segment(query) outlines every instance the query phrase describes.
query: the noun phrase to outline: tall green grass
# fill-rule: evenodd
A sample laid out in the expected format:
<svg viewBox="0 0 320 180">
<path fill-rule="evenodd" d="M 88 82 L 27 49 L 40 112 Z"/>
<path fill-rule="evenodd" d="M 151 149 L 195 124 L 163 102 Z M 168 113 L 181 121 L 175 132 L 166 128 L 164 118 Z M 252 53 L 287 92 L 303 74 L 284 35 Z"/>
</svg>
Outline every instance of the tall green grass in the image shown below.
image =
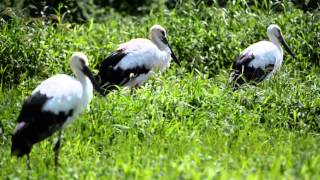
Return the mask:
<svg viewBox="0 0 320 180">
<path fill-rule="evenodd" d="M 178 70 L 174 67 L 162 76 L 155 76 L 144 86 L 132 94 L 129 90 L 125 89 L 112 93 L 106 99 L 96 96 L 93 100 L 90 112 L 85 113 L 64 131 L 64 138 L 61 153 L 61 165 L 58 176 L 63 179 L 111 178 L 118 179 L 138 179 L 215 178 L 223 179 L 236 178 L 256 178 L 263 179 L 286 178 L 309 178 L 313 179 L 319 176 L 319 106 L 319 78 L 312 77 L 315 81 L 305 82 L 300 76 L 295 76 L 296 72 L 285 66 L 274 78 L 258 87 L 251 87 L 235 92 L 225 86 L 227 73 L 222 73 L 214 78 L 208 79 L 206 75 L 186 72 L 186 70 Z M 5 89 L 7 96 L 1 95 L 1 116 L 4 133 L 2 134 L 1 165 L 2 177 L 27 177 L 25 158 L 19 159 L 10 156 L 10 134 L 14 128 L 15 120 L 19 111 L 21 101 L 31 90 L 21 88 L 17 89 Z M 57 138 L 54 136 L 34 146 L 31 156 L 32 171 L 31 176 L 36 178 L 52 178 L 56 175 L 53 169 L 53 159 L 52 142 Z"/>
<path fill-rule="evenodd" d="M 168 38 L 183 64 L 181 68 L 173 64 L 166 72 L 152 76 L 144 86 L 133 92 L 124 88 L 110 94 L 105 98 L 96 95 L 91 104 L 91 112 L 85 112 L 69 127 L 65 129 L 60 156 L 61 166 L 57 172 L 54 171 L 52 144 L 57 138 L 54 136 L 34 146 L 31 155 L 31 170 L 29 174 L 32 179 L 210 179 L 318 179 L 320 170 L 320 152 L 319 147 L 320 115 L 319 41 L 319 13 L 304 13 L 288 4 L 283 4 L 284 12 L 276 12 L 272 9 L 262 11 L 235 5 L 225 9 L 187 3 L 172 11 L 154 11 L 148 16 L 139 17 L 125 16 L 110 12 L 102 23 L 91 22 L 83 25 L 62 23 L 55 25 L 46 25 L 40 20 L 32 20 L 17 18 L 0 26 L 1 89 L 0 94 L 0 179 L 23 179 L 28 176 L 25 158 L 19 159 L 10 156 L 11 136 L 23 101 L 41 81 L 57 73 L 71 73 L 68 63 L 68 59 L 73 51 L 82 51 L 89 56 L 90 66 L 93 67 L 122 42 L 138 37 L 147 37 L 148 29 L 155 23 L 163 25 L 168 31 Z M 278 23 L 288 43 L 296 54 L 297 58 L 292 60 L 286 53 L 283 67 L 272 79 L 257 86 L 245 86 L 236 92 L 226 85 L 232 61 L 241 50 L 252 43 L 266 38 L 266 27 L 271 23 Z"/>
<path fill-rule="evenodd" d="M 122 16 L 113 12 L 107 13 L 102 24 L 92 21 L 84 25 L 68 24 L 59 24 L 55 26 L 46 25 L 43 21 L 34 19 L 26 21 L 16 17 L 13 22 L 3 23 L 0 29 L 0 41 L 1 49 L 0 58 L 2 62 L 0 66 L 0 79 L 7 84 L 18 83 L 26 78 L 36 76 L 47 76 L 49 72 L 55 72 L 55 70 L 67 70 L 68 66 L 65 60 L 73 51 L 83 51 L 89 55 L 94 65 L 100 61 L 120 43 L 136 37 L 147 37 L 149 28 L 154 24 L 161 24 L 167 29 L 170 42 L 187 69 L 196 69 L 203 73 L 213 76 L 218 73 L 220 69 L 228 69 L 241 50 L 247 46 L 259 40 L 267 39 L 266 29 L 269 24 L 276 23 L 280 25 L 284 35 L 292 49 L 298 54 L 298 60 L 294 61 L 285 54 L 285 63 L 293 63 L 296 68 L 305 69 L 320 65 L 320 46 L 318 41 L 320 34 L 319 12 L 311 13 L 304 13 L 289 4 L 283 4 L 284 12 L 280 13 L 272 9 L 268 11 L 254 10 L 250 8 L 240 9 L 237 3 L 227 9 L 211 7 L 202 4 L 184 3 L 177 9 L 170 11 L 164 10 L 151 12 L 149 16 L 140 17 L 134 16 Z"/>
</svg>

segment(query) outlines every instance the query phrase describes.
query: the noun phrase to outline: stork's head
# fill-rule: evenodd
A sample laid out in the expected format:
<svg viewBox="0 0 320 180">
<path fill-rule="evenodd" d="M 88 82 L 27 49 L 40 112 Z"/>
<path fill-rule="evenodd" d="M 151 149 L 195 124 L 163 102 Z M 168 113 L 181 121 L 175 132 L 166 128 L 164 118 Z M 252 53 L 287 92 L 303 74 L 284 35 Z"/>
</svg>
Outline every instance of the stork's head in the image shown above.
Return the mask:
<svg viewBox="0 0 320 180">
<path fill-rule="evenodd" d="M 164 38 L 166 38 L 166 31 L 162 26 L 158 25 L 153 25 L 150 29 L 149 36 L 150 34 L 150 38 L 151 40 L 156 39 L 160 39 L 160 40 Z"/>
<path fill-rule="evenodd" d="M 77 53 L 73 53 L 70 59 L 70 64 L 71 68 L 76 75 L 80 75 L 78 73 L 83 71 L 84 68 L 88 68 L 88 60 L 86 55 L 80 52 L 75 52 Z"/>
<path fill-rule="evenodd" d="M 180 64 L 177 58 L 172 50 L 172 49 L 169 44 L 166 35 L 166 31 L 162 26 L 158 25 L 155 25 L 150 28 L 150 30 L 149 35 L 152 42 L 156 44 L 160 50 L 166 50 L 170 51 L 171 56 L 174 61 L 180 66 Z"/>
<path fill-rule="evenodd" d="M 73 72 L 77 77 L 80 81 L 86 78 L 86 77 L 89 78 L 89 79 L 97 92 L 98 92 L 102 95 L 103 94 L 101 89 L 100 88 L 97 84 L 89 68 L 89 66 L 88 59 L 86 55 L 80 52 L 76 52 L 75 54 L 74 52 L 70 59 L 70 65 Z"/>
<path fill-rule="evenodd" d="M 281 32 L 281 30 L 279 26 L 275 24 L 271 24 L 267 29 L 267 34 L 269 38 L 272 42 L 276 42 L 275 41 L 279 44 L 280 43 L 283 45 L 285 50 L 294 58 L 295 58 L 295 55 L 294 54 L 289 47 L 284 38 Z"/>
</svg>

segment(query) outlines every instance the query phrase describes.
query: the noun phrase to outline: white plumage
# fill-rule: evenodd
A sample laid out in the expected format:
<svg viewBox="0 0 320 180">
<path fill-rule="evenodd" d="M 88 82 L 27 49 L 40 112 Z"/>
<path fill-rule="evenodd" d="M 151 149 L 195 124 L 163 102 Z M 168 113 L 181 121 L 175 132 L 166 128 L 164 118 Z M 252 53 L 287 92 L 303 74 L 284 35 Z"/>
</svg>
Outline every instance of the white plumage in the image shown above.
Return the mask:
<svg viewBox="0 0 320 180">
<path fill-rule="evenodd" d="M 240 54 L 247 54 L 245 53 L 252 54 L 255 56 L 255 59 L 251 61 L 248 65 L 248 66 L 256 68 L 260 67 L 263 68 L 270 64 L 274 64 L 278 66 L 276 67 L 280 67 L 282 63 L 283 55 L 282 56 L 282 51 L 283 50 L 279 51 L 279 47 L 277 46 L 273 43 L 269 41 L 261 41 L 257 43 L 255 43 L 251 45 Z"/>
<path fill-rule="evenodd" d="M 139 67 L 144 66 L 153 70 L 157 70 L 164 71 L 171 64 L 169 64 L 171 57 L 171 53 L 170 49 L 168 49 L 160 50 L 156 44 L 155 44 L 151 41 L 147 39 L 135 39 L 125 43 L 121 44 L 117 50 L 122 50 L 123 48 L 123 53 L 124 53 L 128 54 L 113 68 L 129 69 L 135 67 Z"/>
<path fill-rule="evenodd" d="M 294 57 L 294 55 L 288 46 L 283 37 L 279 26 L 273 24 L 269 26 L 267 30 L 267 34 L 270 40 L 271 41 L 261 41 L 253 44 L 241 52 L 240 56 L 238 57 L 233 66 L 234 71 L 230 74 L 230 82 L 236 82 L 237 84 L 241 84 L 249 81 L 260 82 L 271 77 L 281 66 L 283 61 L 283 51 L 280 44 L 282 44 L 287 51 Z"/>
<path fill-rule="evenodd" d="M 49 111 L 57 115 L 61 112 L 67 112 L 73 109 L 73 116 L 69 117 L 64 125 L 69 124 L 71 120 L 72 120 L 88 105 L 92 98 L 93 92 L 93 86 L 88 78 L 84 78 L 82 82 L 70 76 L 63 74 L 59 74 L 61 75 L 56 75 L 44 81 L 34 90 L 32 94 L 39 92 L 51 98 L 43 105 L 42 111 Z"/>
<path fill-rule="evenodd" d="M 86 56 L 81 53 L 74 53 L 70 59 L 70 65 L 73 72 L 76 76 L 76 78 L 63 74 L 56 75 L 44 81 L 38 86 L 35 89 L 30 97 L 24 102 L 18 119 L 18 123 L 12 139 L 12 147 L 11 152 L 19 157 L 25 154 L 29 155 L 33 144 L 37 143 L 50 136 L 57 131 L 59 131 L 59 139 L 55 147 L 56 161 L 56 165 L 58 160 L 58 152 L 60 144 L 61 130 L 85 109 L 89 104 L 93 95 L 93 84 L 97 87 L 92 75 L 88 67 L 88 61 Z"/>
<path fill-rule="evenodd" d="M 158 71 L 163 72 L 170 64 L 171 58 L 180 65 L 169 44 L 166 38 L 166 32 L 164 28 L 159 25 L 155 25 L 151 27 L 149 37 L 150 35 L 150 40 L 140 38 L 131 40 L 128 42 L 119 45 L 118 49 L 110 55 L 103 61 L 99 64 L 99 71 L 98 78 L 100 82 L 100 86 L 106 90 L 106 93 L 115 88 L 115 86 L 120 86 L 135 87 L 139 86 L 150 76 L 151 72 Z"/>
</svg>

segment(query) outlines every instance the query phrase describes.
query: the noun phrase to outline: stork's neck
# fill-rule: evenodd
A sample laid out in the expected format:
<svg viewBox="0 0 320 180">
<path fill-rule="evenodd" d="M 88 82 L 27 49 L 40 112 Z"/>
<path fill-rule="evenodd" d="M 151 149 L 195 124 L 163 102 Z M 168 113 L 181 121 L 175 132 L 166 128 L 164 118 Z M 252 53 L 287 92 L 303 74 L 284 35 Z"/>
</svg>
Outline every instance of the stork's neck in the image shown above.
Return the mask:
<svg viewBox="0 0 320 180">
<path fill-rule="evenodd" d="M 87 107 L 89 111 L 89 106 L 87 106 L 87 104 L 91 101 L 93 94 L 93 86 L 89 78 L 83 74 L 82 76 L 78 77 L 79 80 L 82 85 L 83 90 L 82 95 L 83 104 L 83 108 L 86 108 L 86 105 Z"/>
<path fill-rule="evenodd" d="M 168 45 L 166 44 L 162 41 L 161 41 L 159 37 L 155 37 L 153 36 L 152 35 L 151 40 L 159 49 L 159 50 L 164 51 L 169 51 Z"/>
<path fill-rule="evenodd" d="M 83 88 L 83 96 L 85 96 L 86 91 L 91 90 L 92 92 L 93 86 L 90 80 L 83 72 L 79 71 L 76 71 L 74 72 L 77 78 L 80 82 Z"/>
<path fill-rule="evenodd" d="M 79 80 L 84 88 L 91 84 L 92 85 L 90 80 L 87 76 L 83 75 L 80 77 L 78 77 Z"/>
<path fill-rule="evenodd" d="M 269 34 L 268 35 L 268 36 L 271 42 L 277 46 L 281 53 L 282 55 L 283 53 L 280 42 L 279 42 L 278 38 L 273 35 Z"/>
</svg>

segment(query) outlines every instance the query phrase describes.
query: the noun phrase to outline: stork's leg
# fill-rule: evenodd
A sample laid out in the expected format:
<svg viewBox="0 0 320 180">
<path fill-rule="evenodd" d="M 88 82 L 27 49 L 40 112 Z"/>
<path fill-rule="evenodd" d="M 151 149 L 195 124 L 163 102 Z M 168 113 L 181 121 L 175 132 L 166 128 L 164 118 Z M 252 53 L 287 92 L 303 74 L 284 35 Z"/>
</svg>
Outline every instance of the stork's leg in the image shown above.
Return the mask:
<svg viewBox="0 0 320 180">
<path fill-rule="evenodd" d="M 31 155 L 27 154 L 27 180 L 31 179 L 30 178 L 31 169 L 30 162 L 30 156 Z"/>
<path fill-rule="evenodd" d="M 90 110 L 89 113 L 92 120 L 94 120 L 94 114 L 92 110 Z"/>
<path fill-rule="evenodd" d="M 59 130 L 58 135 L 58 140 L 55 145 L 53 149 L 54 150 L 55 158 L 54 156 L 55 167 L 57 168 L 59 165 L 58 160 L 59 156 L 58 158 L 59 154 L 61 141 L 61 130 Z"/>
<path fill-rule="evenodd" d="M 31 170 L 30 161 L 30 156 L 31 155 L 27 154 L 27 162 L 26 160 L 27 166 L 27 170 L 30 171 Z"/>
<path fill-rule="evenodd" d="M 91 120 L 93 120 L 91 122 L 95 127 L 95 115 L 93 110 L 89 110 L 91 111 L 89 112 Z"/>
<path fill-rule="evenodd" d="M 137 86 L 130 88 L 130 95 L 135 95 L 136 87 Z"/>
<path fill-rule="evenodd" d="M 27 159 L 26 163 L 27 167 L 27 180 L 31 179 L 30 178 L 31 169 L 30 162 L 30 156 L 31 155 L 27 154 Z"/>
</svg>

